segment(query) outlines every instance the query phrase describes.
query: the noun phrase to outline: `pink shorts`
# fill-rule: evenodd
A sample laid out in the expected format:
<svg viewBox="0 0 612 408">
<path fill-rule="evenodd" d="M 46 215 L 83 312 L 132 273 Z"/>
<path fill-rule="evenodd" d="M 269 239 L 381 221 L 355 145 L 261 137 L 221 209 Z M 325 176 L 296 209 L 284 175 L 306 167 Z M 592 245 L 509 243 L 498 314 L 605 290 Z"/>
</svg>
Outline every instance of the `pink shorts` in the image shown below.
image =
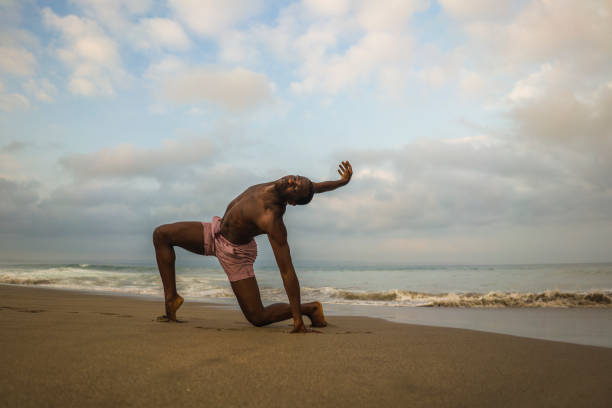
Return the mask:
<svg viewBox="0 0 612 408">
<path fill-rule="evenodd" d="M 205 255 L 216 256 L 231 282 L 249 278 L 255 276 L 253 265 L 257 255 L 257 244 L 253 238 L 248 244 L 239 245 L 232 243 L 220 234 L 221 218 L 214 216 L 211 223 L 206 223 L 202 222 L 203 227 L 204 249 Z"/>
</svg>

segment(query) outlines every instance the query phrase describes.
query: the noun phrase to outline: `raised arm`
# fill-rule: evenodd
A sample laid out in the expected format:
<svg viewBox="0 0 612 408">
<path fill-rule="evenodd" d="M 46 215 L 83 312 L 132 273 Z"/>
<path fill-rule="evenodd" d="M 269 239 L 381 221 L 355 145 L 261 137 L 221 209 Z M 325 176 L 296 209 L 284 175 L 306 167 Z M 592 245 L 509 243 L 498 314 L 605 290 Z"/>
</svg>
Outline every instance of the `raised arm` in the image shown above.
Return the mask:
<svg viewBox="0 0 612 408">
<path fill-rule="evenodd" d="M 292 332 L 305 332 L 307 331 L 303 322 L 301 311 L 301 299 L 299 282 L 291 259 L 290 250 L 287 240 L 287 230 L 281 217 L 276 217 L 270 224 L 267 230 L 270 243 L 271 244 L 289 301 L 294 323 L 294 327 Z"/>
<path fill-rule="evenodd" d="M 348 184 L 352 176 L 352 169 L 351 165 L 348 161 L 344 161 L 339 164 L 338 172 L 342 178 L 340 180 L 319 182 L 320 183 L 313 182 L 314 192 L 317 193 L 321 193 L 333 190 L 344 185 Z"/>
</svg>

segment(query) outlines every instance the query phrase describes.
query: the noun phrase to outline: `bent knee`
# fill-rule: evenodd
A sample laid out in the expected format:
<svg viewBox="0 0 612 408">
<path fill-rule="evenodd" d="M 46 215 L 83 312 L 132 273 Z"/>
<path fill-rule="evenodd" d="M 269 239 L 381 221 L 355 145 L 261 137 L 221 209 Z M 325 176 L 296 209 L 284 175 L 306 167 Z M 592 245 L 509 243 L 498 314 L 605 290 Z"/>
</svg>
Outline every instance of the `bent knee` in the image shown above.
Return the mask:
<svg viewBox="0 0 612 408">
<path fill-rule="evenodd" d="M 156 227 L 153 232 L 153 242 L 155 243 L 159 243 L 168 242 L 170 238 L 169 233 L 167 229 L 167 225 L 159 225 L 161 226 Z"/>
<path fill-rule="evenodd" d="M 266 325 L 268 322 L 264 319 L 262 315 L 252 313 L 254 314 L 250 314 L 246 315 L 247 320 L 253 325 L 257 327 L 261 327 Z"/>
<path fill-rule="evenodd" d="M 267 323 L 266 321 L 257 319 L 255 320 L 249 320 L 251 324 L 257 327 L 262 327 L 266 325 Z"/>
</svg>

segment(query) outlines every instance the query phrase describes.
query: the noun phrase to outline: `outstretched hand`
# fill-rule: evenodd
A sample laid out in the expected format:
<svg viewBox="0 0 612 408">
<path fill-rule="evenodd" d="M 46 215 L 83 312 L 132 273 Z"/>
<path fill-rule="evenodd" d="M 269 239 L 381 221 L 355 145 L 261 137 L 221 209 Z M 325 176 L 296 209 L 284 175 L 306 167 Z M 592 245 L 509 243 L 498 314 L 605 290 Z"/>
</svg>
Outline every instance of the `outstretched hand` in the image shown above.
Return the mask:
<svg viewBox="0 0 612 408">
<path fill-rule="evenodd" d="M 340 180 L 327 181 L 319 182 L 313 182 L 314 190 L 315 193 L 321 193 L 329 191 L 334 190 L 339 187 L 346 185 L 350 180 L 353 174 L 352 167 L 348 160 L 340 163 L 337 171 L 340 174 L 341 178 Z"/>
<path fill-rule="evenodd" d="M 352 167 L 348 160 L 340 163 L 339 166 L 338 172 L 340 175 L 343 181 L 347 183 L 349 182 L 352 176 Z"/>
</svg>

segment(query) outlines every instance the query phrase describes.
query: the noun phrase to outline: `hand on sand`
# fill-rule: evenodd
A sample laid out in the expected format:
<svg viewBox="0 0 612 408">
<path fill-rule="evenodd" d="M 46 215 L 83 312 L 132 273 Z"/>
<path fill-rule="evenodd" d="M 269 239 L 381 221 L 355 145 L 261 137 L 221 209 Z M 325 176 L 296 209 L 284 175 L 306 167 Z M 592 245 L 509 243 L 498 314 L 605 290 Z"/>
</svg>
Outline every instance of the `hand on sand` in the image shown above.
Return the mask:
<svg viewBox="0 0 612 408">
<path fill-rule="evenodd" d="M 349 161 L 343 161 L 339 166 L 338 172 L 340 175 L 343 181 L 347 183 L 349 182 L 352 176 L 352 167 Z"/>
<path fill-rule="evenodd" d="M 311 329 L 306 328 L 304 324 L 302 323 L 295 326 L 294 327 L 290 333 L 321 333 L 321 332 L 317 330 Z"/>
</svg>

